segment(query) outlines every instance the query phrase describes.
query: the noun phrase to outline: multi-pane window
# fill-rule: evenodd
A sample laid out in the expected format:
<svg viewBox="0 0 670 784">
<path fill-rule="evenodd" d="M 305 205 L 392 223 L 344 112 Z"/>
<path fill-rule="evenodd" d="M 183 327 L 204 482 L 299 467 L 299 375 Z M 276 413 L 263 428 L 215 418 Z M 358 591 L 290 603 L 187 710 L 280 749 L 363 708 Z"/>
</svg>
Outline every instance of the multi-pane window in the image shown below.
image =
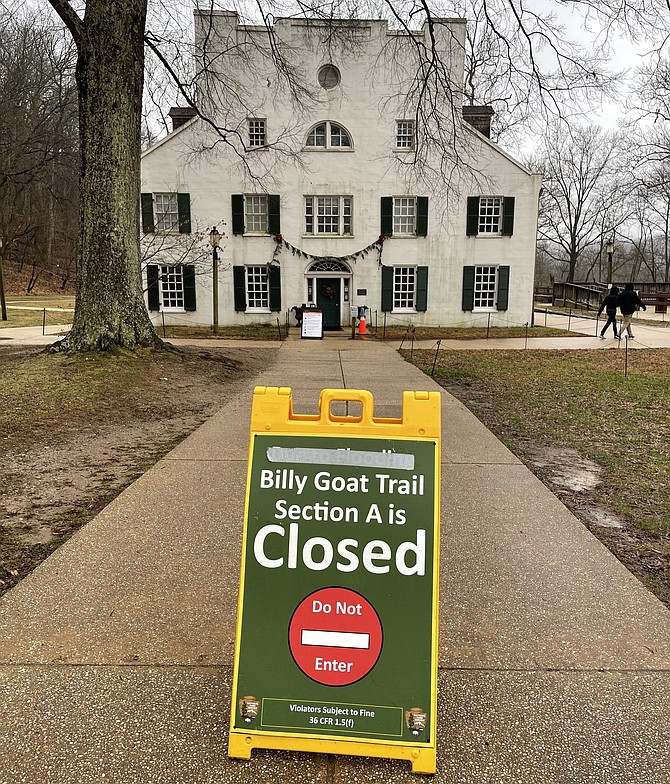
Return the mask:
<svg viewBox="0 0 670 784">
<path fill-rule="evenodd" d="M 396 123 L 396 148 L 401 149 L 407 149 L 412 150 L 415 146 L 415 142 L 414 121 L 410 120 L 398 120 Z"/>
<path fill-rule="evenodd" d="M 352 196 L 307 196 L 305 200 L 305 234 L 314 234 L 347 235 L 352 234 Z"/>
<path fill-rule="evenodd" d="M 160 283 L 160 302 L 162 310 L 177 309 L 184 309 L 184 303 L 183 271 L 181 266 L 161 266 L 159 279 Z"/>
<path fill-rule="evenodd" d="M 269 309 L 269 296 L 268 271 L 266 265 L 246 266 L 246 295 L 247 309 Z"/>
<path fill-rule="evenodd" d="M 268 229 L 268 201 L 266 195 L 246 195 L 244 199 L 245 207 L 245 229 L 246 233 L 267 233 Z"/>
<path fill-rule="evenodd" d="M 415 309 L 416 280 L 416 267 L 394 267 L 393 290 L 393 310 L 400 310 Z"/>
<path fill-rule="evenodd" d="M 175 232 L 179 231 L 179 218 L 177 193 L 154 193 L 154 214 L 155 230 L 161 232 Z"/>
<path fill-rule="evenodd" d="M 493 266 L 475 266 L 474 289 L 474 309 L 490 309 L 495 308 L 497 273 L 497 267 Z"/>
<path fill-rule="evenodd" d="M 478 233 L 500 233 L 501 227 L 502 197 L 480 197 L 479 202 L 479 212 Z"/>
<path fill-rule="evenodd" d="M 306 147 L 327 149 L 336 148 L 351 148 L 351 140 L 347 131 L 339 125 L 329 122 L 324 122 L 314 127 L 307 136 Z"/>
<path fill-rule="evenodd" d="M 248 120 L 249 140 L 249 147 L 260 147 L 266 145 L 266 120 L 253 118 Z"/>
<path fill-rule="evenodd" d="M 394 197 L 393 202 L 393 234 L 414 234 L 416 229 L 416 197 Z"/>
</svg>

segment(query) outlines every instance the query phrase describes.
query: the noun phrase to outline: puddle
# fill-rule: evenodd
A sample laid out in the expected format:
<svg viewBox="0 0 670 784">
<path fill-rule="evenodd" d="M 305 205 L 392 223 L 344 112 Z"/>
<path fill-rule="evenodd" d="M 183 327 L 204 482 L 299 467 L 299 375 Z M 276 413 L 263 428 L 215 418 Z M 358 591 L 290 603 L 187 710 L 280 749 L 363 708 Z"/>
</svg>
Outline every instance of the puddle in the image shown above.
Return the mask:
<svg viewBox="0 0 670 784">
<path fill-rule="evenodd" d="M 599 465 L 579 454 L 576 450 L 565 448 L 555 448 L 548 447 L 528 452 L 528 459 L 531 464 L 545 472 L 547 480 L 558 487 L 577 493 L 590 491 L 596 487 L 600 479 L 601 469 Z"/>
<path fill-rule="evenodd" d="M 623 523 L 611 514 L 605 510 L 597 507 L 593 507 L 582 510 L 582 514 L 590 523 L 603 528 L 622 529 L 625 527 Z"/>
</svg>

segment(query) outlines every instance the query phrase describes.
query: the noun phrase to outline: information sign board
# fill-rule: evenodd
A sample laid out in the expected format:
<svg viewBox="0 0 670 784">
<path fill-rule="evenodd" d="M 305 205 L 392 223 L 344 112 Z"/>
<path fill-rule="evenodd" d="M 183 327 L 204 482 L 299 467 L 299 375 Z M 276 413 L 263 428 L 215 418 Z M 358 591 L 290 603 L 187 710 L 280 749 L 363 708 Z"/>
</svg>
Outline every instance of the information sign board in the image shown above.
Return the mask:
<svg viewBox="0 0 670 784">
<path fill-rule="evenodd" d="M 323 339 L 323 314 L 321 310 L 311 309 L 304 309 L 303 313 L 301 329 L 301 338 L 314 339 Z"/>
<path fill-rule="evenodd" d="M 254 395 L 247 489 L 229 751 L 229 756 L 249 758 L 254 747 L 362 755 L 408 759 L 414 772 L 435 772 L 436 742 L 435 738 L 439 522 L 440 395 L 436 392 L 404 392 L 402 419 L 374 419 L 372 394 L 361 390 L 323 390 L 318 416 L 292 415 L 291 389 L 258 387 Z M 332 402 L 357 400 L 363 405 L 360 417 L 333 416 Z"/>
</svg>

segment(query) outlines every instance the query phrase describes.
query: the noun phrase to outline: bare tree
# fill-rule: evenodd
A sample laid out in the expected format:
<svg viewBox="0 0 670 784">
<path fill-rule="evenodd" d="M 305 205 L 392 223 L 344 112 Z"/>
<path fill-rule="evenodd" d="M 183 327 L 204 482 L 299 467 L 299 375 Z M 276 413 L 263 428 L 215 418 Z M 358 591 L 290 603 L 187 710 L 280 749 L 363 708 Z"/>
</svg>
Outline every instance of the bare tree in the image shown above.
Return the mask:
<svg viewBox="0 0 670 784">
<path fill-rule="evenodd" d="M 596 126 L 570 128 L 559 121 L 553 125 L 544 142 L 542 171 L 545 177 L 540 210 L 539 235 L 545 242 L 546 253 L 567 266 L 567 281 L 573 282 L 578 261 L 590 249 L 602 247 L 626 218 L 625 188 L 618 171 L 618 152 L 619 138 L 616 134 L 604 132 Z"/>
<path fill-rule="evenodd" d="M 0 227 L 7 259 L 22 265 L 27 263 L 32 272 L 28 286 L 28 292 L 40 276 L 49 275 L 61 278 L 61 269 L 72 269 L 76 243 L 77 203 L 77 109 L 72 46 L 61 31 L 33 13 L 12 14 L 0 9 L 0 102 L 3 108 L 0 118 Z"/>
</svg>

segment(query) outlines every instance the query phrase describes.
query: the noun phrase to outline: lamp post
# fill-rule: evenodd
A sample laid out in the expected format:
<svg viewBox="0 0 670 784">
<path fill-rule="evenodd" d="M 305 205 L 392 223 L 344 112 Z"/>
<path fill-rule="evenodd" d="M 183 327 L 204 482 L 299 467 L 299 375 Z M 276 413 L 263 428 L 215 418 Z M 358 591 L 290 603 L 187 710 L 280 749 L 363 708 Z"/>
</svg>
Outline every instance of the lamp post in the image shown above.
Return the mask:
<svg viewBox="0 0 670 784">
<path fill-rule="evenodd" d="M 3 321 L 7 321 L 7 314 L 6 305 L 4 284 L 3 267 L 3 259 L 2 252 L 3 244 L 2 237 L 0 237 L 0 302 L 1 316 Z"/>
<path fill-rule="evenodd" d="M 212 248 L 213 274 L 213 308 L 212 331 L 214 335 L 218 334 L 218 250 L 221 236 L 215 225 L 210 232 L 209 237 L 209 241 Z"/>
<path fill-rule="evenodd" d="M 613 258 L 614 244 L 612 239 L 609 239 L 606 245 L 606 249 L 608 260 L 608 273 L 607 282 L 610 287 L 612 283 L 613 265 Z"/>
</svg>

